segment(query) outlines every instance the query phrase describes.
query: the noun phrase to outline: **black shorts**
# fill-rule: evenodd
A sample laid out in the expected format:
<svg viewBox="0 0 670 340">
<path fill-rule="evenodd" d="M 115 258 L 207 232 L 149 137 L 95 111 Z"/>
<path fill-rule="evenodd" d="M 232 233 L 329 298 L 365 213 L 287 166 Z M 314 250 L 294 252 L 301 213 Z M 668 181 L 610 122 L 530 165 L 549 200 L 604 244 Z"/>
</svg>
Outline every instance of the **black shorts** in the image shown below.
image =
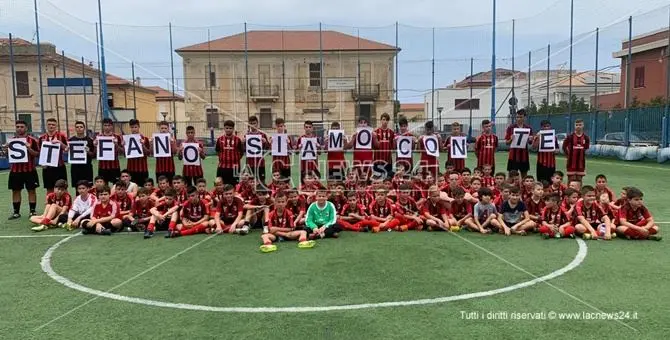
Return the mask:
<svg viewBox="0 0 670 340">
<path fill-rule="evenodd" d="M 65 166 L 61 166 L 59 167 L 45 167 L 42 169 L 43 185 L 44 189 L 54 189 L 56 181 L 62 179 L 67 181 L 67 172 Z"/>
<path fill-rule="evenodd" d="M 115 182 L 119 180 L 121 174 L 120 173 L 120 169 L 116 168 L 118 169 L 98 169 L 98 176 L 99 176 L 103 177 L 109 186 L 111 186 L 116 183 Z"/>
<path fill-rule="evenodd" d="M 160 231 L 167 231 L 169 228 L 170 220 L 168 217 L 161 222 L 156 222 L 155 225 L 155 230 Z"/>
<path fill-rule="evenodd" d="M 129 171 L 129 173 L 131 177 L 131 181 L 139 185 L 139 186 L 143 186 L 144 182 L 149 176 L 148 172 L 147 171 L 139 172 L 133 172 Z"/>
<path fill-rule="evenodd" d="M 93 183 L 93 168 L 91 164 L 73 164 L 70 169 L 71 175 L 71 187 L 76 188 L 78 182 L 82 180 L 89 182 L 90 187 Z"/>
<path fill-rule="evenodd" d="M 62 214 L 61 213 L 58 217 L 57 215 L 57 223 L 59 224 L 63 224 L 67 222 L 68 220 L 68 214 L 67 212 Z"/>
<path fill-rule="evenodd" d="M 155 179 L 157 185 L 158 179 L 159 177 L 164 176 L 167 178 L 170 184 L 172 183 L 172 180 L 175 175 L 175 172 L 157 172 L 155 173 L 156 177 Z"/>
<path fill-rule="evenodd" d="M 538 163 L 537 162 L 536 169 L 536 180 L 541 182 L 546 185 L 551 184 L 551 178 L 553 175 L 555 171 L 555 167 L 546 167 Z"/>
<path fill-rule="evenodd" d="M 216 176 L 222 178 L 224 184 L 238 185 L 239 181 L 239 172 L 237 169 L 217 168 L 217 171 Z"/>
<path fill-rule="evenodd" d="M 39 180 L 38 175 L 36 170 L 29 172 L 10 172 L 8 177 L 8 190 L 14 190 L 19 191 L 23 189 L 33 190 L 39 186 Z"/>
<path fill-rule="evenodd" d="M 509 171 L 516 170 L 523 173 L 527 173 L 529 169 L 529 161 L 523 161 L 521 162 L 508 159 L 507 168 L 508 173 Z"/>
<path fill-rule="evenodd" d="M 81 226 L 81 227 L 86 229 L 95 231 L 95 225 L 90 224 L 90 219 L 86 219 L 82 221 Z M 114 228 L 111 223 L 111 222 L 100 223 L 106 229 L 114 230 Z"/>
</svg>

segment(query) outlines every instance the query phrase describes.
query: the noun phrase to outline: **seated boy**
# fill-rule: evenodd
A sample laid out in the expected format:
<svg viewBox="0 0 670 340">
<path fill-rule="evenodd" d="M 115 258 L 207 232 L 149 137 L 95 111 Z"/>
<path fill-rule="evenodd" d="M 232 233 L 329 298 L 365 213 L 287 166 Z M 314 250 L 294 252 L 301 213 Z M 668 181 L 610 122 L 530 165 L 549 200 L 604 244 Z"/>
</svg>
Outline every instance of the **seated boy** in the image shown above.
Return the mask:
<svg viewBox="0 0 670 340">
<path fill-rule="evenodd" d="M 131 212 L 133 204 L 134 199 L 133 195 L 126 190 L 126 186 L 125 182 L 119 181 L 115 184 L 116 191 L 111 196 L 111 200 L 117 203 L 119 209 L 118 216 L 121 220 L 123 225 L 127 231 L 131 231 L 133 227 L 133 218 Z"/>
<path fill-rule="evenodd" d="M 478 193 L 479 201 L 473 208 L 474 221 L 481 233 L 484 234 L 490 233 L 493 228 L 499 232 L 503 230 L 497 218 L 497 211 L 496 207 L 492 202 L 492 190 L 488 188 L 481 188 Z"/>
<path fill-rule="evenodd" d="M 342 209 L 337 222 L 345 230 L 359 232 L 368 232 L 370 229 L 366 226 L 361 226 L 361 222 L 366 219 L 365 206 L 358 203 L 357 194 L 353 191 L 349 191 L 347 194 L 347 202 Z"/>
<path fill-rule="evenodd" d="M 228 233 L 236 233 L 242 235 L 246 235 L 249 231 L 249 227 L 245 225 L 244 212 L 244 202 L 239 196 L 235 195 L 235 189 L 232 184 L 227 184 L 222 187 L 223 192 L 223 196 L 218 202 L 216 209 L 212 226 L 214 227 L 217 234 Z"/>
<path fill-rule="evenodd" d="M 316 201 L 310 205 L 307 210 L 306 225 L 306 230 L 310 239 L 337 238 L 342 227 L 336 223 L 337 219 L 337 213 L 333 204 L 327 201 L 327 193 L 325 189 L 318 189 L 316 193 Z"/>
<path fill-rule="evenodd" d="M 556 171 L 551 178 L 551 184 L 546 190 L 546 192 L 551 193 L 555 193 L 559 194 L 559 197 L 561 201 L 564 199 L 564 193 L 567 188 L 567 187 L 563 182 L 564 174 L 560 171 Z"/>
<path fill-rule="evenodd" d="M 122 190 L 126 190 L 126 191 L 134 196 L 137 194 L 138 189 L 139 189 L 137 184 L 131 181 L 131 177 L 129 172 L 127 172 L 129 171 L 125 169 L 121 171 L 121 174 L 119 178 L 119 181 L 124 183 L 125 185 L 124 189 L 118 188 L 115 184 L 112 188 L 111 191 L 111 195 L 114 195 L 117 191 Z"/>
<path fill-rule="evenodd" d="M 209 218 L 210 212 L 208 204 L 200 199 L 196 189 L 193 187 L 189 187 L 188 192 L 188 200 L 182 204 L 180 214 L 179 221 L 174 229 L 169 229 L 166 238 L 173 238 L 181 236 L 192 235 L 200 233 L 210 232 Z"/>
<path fill-rule="evenodd" d="M 556 192 L 546 194 L 544 198 L 545 203 L 545 207 L 542 212 L 542 221 L 538 230 L 544 238 L 550 238 L 573 237 L 575 229 L 572 225 L 571 220 L 565 211 L 561 206 L 560 201 L 560 194 Z"/>
<path fill-rule="evenodd" d="M 167 190 L 171 188 L 171 184 L 169 180 L 166 176 L 161 176 L 157 178 L 158 182 L 158 188 L 155 189 L 152 193 L 150 197 L 155 203 L 159 203 L 162 202 L 164 195 Z"/>
<path fill-rule="evenodd" d="M 528 227 L 530 230 L 534 230 L 540 226 L 541 222 L 541 215 L 545 205 L 543 198 L 544 192 L 544 186 L 542 182 L 534 182 L 533 187 L 532 196 L 524 202 L 526 206 L 530 220 L 529 224 L 533 225 Z"/>
<path fill-rule="evenodd" d="M 535 181 L 534 177 L 532 175 L 528 175 L 524 177 L 523 181 L 523 185 L 521 189 L 521 199 L 523 202 L 527 202 L 533 195 L 533 193 Z"/>
<path fill-rule="evenodd" d="M 94 178 L 94 182 L 92 187 L 90 188 L 89 193 L 95 196 L 97 196 L 98 189 L 103 189 L 101 188 L 108 185 L 104 177 L 100 176 L 98 176 Z"/>
<path fill-rule="evenodd" d="M 173 177 L 172 182 L 172 186 L 176 192 L 176 196 L 175 198 L 177 202 L 180 206 L 184 204 L 184 203 L 188 201 L 188 197 L 187 186 L 186 188 L 184 177 L 180 176 L 181 175 L 177 175 Z"/>
<path fill-rule="evenodd" d="M 612 233 L 616 231 L 609 218 L 596 199 L 595 189 L 591 186 L 587 185 L 583 187 L 581 192 L 583 199 L 577 202 L 575 208 L 577 219 L 575 227 L 576 233 L 582 235 L 585 239 L 589 239 L 597 237 L 601 237 L 610 241 Z"/>
<path fill-rule="evenodd" d="M 144 180 L 143 187 L 147 189 L 148 189 L 150 193 L 154 193 L 153 192 L 155 189 L 155 184 L 153 179 L 152 178 L 148 178 Z"/>
<path fill-rule="evenodd" d="M 300 196 L 297 189 L 294 188 L 287 191 L 288 198 L 287 207 L 292 213 L 294 217 L 294 222 L 297 230 L 304 227 L 305 223 L 306 215 L 305 217 L 306 209 L 306 203 L 304 197 Z"/>
<path fill-rule="evenodd" d="M 455 221 L 455 223 L 451 225 L 460 227 L 464 226 L 471 231 L 477 232 L 481 232 L 480 228 L 477 225 L 474 221 L 472 216 L 472 204 L 468 202 L 464 199 L 465 195 L 465 190 L 459 187 L 452 189 L 453 200 L 450 205 L 450 211 Z"/>
<path fill-rule="evenodd" d="M 223 179 L 221 177 L 217 177 L 214 182 L 214 187 L 210 194 L 211 200 L 211 205 L 212 209 L 216 209 L 218 207 L 219 203 L 223 198 L 225 192 L 224 187 L 227 186 L 223 183 Z M 234 193 L 234 186 L 233 188 L 232 187 Z"/>
<path fill-rule="evenodd" d="M 392 211 L 392 202 L 387 197 L 387 191 L 383 188 L 379 188 L 375 190 L 375 199 L 368 207 L 368 216 L 364 221 L 360 222 L 361 226 L 369 226 L 374 234 L 380 231 L 391 231 L 393 227 L 388 225 L 393 218 Z"/>
<path fill-rule="evenodd" d="M 499 221 L 502 225 L 505 235 L 509 236 L 512 232 L 523 236 L 527 234 L 526 230 L 532 227 L 531 221 L 528 215 L 527 208 L 520 198 L 520 189 L 516 186 L 510 188 L 509 199 L 502 204 L 499 215 Z"/>
<path fill-rule="evenodd" d="M 154 206 L 154 202 L 149 198 L 151 191 L 147 188 L 142 187 L 138 191 L 138 195 L 133 203 L 129 219 L 131 220 L 131 229 L 138 231 L 144 231 L 149 223 L 152 216 L 151 210 Z"/>
<path fill-rule="evenodd" d="M 122 226 L 122 221 L 118 217 L 119 209 L 118 204 L 110 199 L 110 190 L 108 186 L 104 186 L 98 189 L 98 199 L 93 208 L 90 218 L 81 220 L 82 234 L 90 234 L 111 235 L 112 231 L 119 231 Z"/>
<path fill-rule="evenodd" d="M 176 191 L 169 187 L 164 193 L 160 202 L 150 209 L 151 216 L 147 227 L 144 234 L 144 238 L 148 239 L 153 237 L 156 230 L 165 231 L 174 230 L 176 226 L 178 218 L 178 212 L 179 206 L 176 200 Z"/>
<path fill-rule="evenodd" d="M 450 231 L 450 226 L 455 225 L 456 221 L 448 214 L 440 197 L 440 192 L 437 186 L 431 186 L 428 190 L 429 197 L 422 207 L 422 214 L 428 231 L 435 231 L 439 230 Z"/>
<path fill-rule="evenodd" d="M 196 188 L 200 199 L 204 201 L 211 206 L 212 199 L 210 194 L 207 190 L 207 183 L 206 179 L 202 178 L 200 178 L 196 180 Z"/>
<path fill-rule="evenodd" d="M 85 180 L 80 180 L 77 184 L 77 191 L 79 195 L 75 198 L 69 211 L 67 221 L 63 227 L 68 230 L 72 230 L 79 227 L 82 220 L 90 217 L 93 207 L 97 200 L 96 196 L 89 194 L 89 182 Z"/>
<path fill-rule="evenodd" d="M 334 182 L 332 193 L 329 198 L 329 201 L 333 203 L 337 211 L 342 211 L 342 209 L 347 202 L 347 198 L 344 193 L 344 184 L 341 182 Z"/>
<path fill-rule="evenodd" d="M 405 183 L 400 186 L 398 192 L 398 198 L 394 207 L 394 220 L 397 220 L 398 227 L 397 228 L 398 231 L 403 231 L 415 229 L 419 231 L 423 229 L 423 220 L 420 215 L 420 210 L 417 204 L 411 196 L 412 188 L 411 184 Z"/>
<path fill-rule="evenodd" d="M 244 205 L 244 209 L 246 210 L 245 221 L 248 226 L 253 229 L 262 229 L 266 228 L 270 209 L 273 204 L 272 200 L 269 196 L 271 192 L 261 184 L 255 190 L 256 194 L 255 198 L 248 203 Z M 246 232 L 242 232 L 241 234 L 246 234 Z"/>
<path fill-rule="evenodd" d="M 564 209 L 566 213 L 571 220 L 574 225 L 577 219 L 575 207 L 580 198 L 580 192 L 571 188 L 567 188 L 564 193 L 564 198 L 561 204 L 562 209 Z"/>
<path fill-rule="evenodd" d="M 253 177 L 249 174 L 248 170 L 244 170 L 241 174 L 240 178 L 240 182 L 238 183 L 235 191 L 237 195 L 241 197 L 245 203 L 251 201 L 254 197 L 254 188 L 255 188 L 254 184 L 255 182 Z"/>
<path fill-rule="evenodd" d="M 626 194 L 627 201 L 620 210 L 619 215 L 620 224 L 617 228 L 618 233 L 626 236 L 627 239 L 632 239 L 641 240 L 645 239 L 661 241 L 662 237 L 658 233 L 659 229 L 652 216 L 644 205 L 643 200 L 643 193 L 637 188 L 633 187 L 629 187 Z"/>
<path fill-rule="evenodd" d="M 602 194 L 607 194 L 610 202 L 614 202 L 615 198 L 614 192 L 608 187 L 607 177 L 603 174 L 600 174 L 596 176 L 596 184 L 595 188 L 596 194 L 596 198 L 598 199 L 600 198 Z"/>
<path fill-rule="evenodd" d="M 298 240 L 299 244 L 299 248 L 310 248 L 314 246 L 315 242 L 307 239 L 307 232 L 304 230 L 295 230 L 295 226 L 291 212 L 285 207 L 288 199 L 284 192 L 281 192 L 276 195 L 274 203 L 274 208 L 270 213 L 267 226 L 268 231 L 262 234 L 261 238 L 263 243 L 260 250 L 264 252 L 269 252 L 277 250 L 277 246 L 272 243 L 280 239 L 291 240 Z"/>
<path fill-rule="evenodd" d="M 67 221 L 68 212 L 72 204 L 71 197 L 67 191 L 68 185 L 66 181 L 61 178 L 54 183 L 54 191 L 47 194 L 44 213 L 42 215 L 29 217 L 31 222 L 39 225 L 30 229 L 37 232 L 46 230 L 58 224 L 62 225 L 66 223 Z"/>
</svg>

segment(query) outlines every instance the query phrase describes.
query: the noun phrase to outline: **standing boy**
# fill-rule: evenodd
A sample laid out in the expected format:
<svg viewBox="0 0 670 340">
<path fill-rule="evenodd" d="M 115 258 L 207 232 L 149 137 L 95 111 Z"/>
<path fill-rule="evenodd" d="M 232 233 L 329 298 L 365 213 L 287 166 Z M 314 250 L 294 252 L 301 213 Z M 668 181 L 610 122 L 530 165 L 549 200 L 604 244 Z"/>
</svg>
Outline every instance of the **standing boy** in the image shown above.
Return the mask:
<svg viewBox="0 0 670 340">
<path fill-rule="evenodd" d="M 69 141 L 85 142 L 86 146 L 87 160 L 86 164 L 70 164 L 71 178 L 71 183 L 72 187 L 77 188 L 79 182 L 83 180 L 88 181 L 89 185 L 93 182 L 93 175 L 92 160 L 95 156 L 95 152 L 93 139 L 86 134 L 86 127 L 83 121 L 75 121 L 75 136 L 70 137 Z"/>
<path fill-rule="evenodd" d="M 536 170 L 536 179 L 539 181 L 547 184 L 551 184 L 551 178 L 556 170 L 556 164 L 555 155 L 559 147 L 557 142 L 555 139 L 555 151 L 543 151 L 539 150 L 540 132 L 533 137 L 533 148 L 538 148 Z M 550 130 L 552 129 L 550 121 L 544 119 L 541 123 L 541 130 Z"/>
<path fill-rule="evenodd" d="M 586 150 L 588 150 L 590 146 L 590 139 L 584 132 L 584 123 L 582 119 L 576 119 L 574 126 L 575 131 L 566 138 L 563 142 L 563 150 L 567 159 L 567 173 L 569 181 L 579 181 L 580 183 L 585 173 L 585 157 Z"/>
<path fill-rule="evenodd" d="M 55 156 L 59 158 L 57 167 L 43 166 L 42 171 L 42 175 L 44 187 L 48 193 L 53 192 L 56 181 L 61 180 L 67 181 L 67 173 L 63 158 L 63 152 L 67 152 L 67 138 L 65 135 L 58 131 L 57 120 L 53 118 L 49 118 L 47 121 L 47 132 L 39 137 L 39 144 L 41 148 L 43 142 L 49 142 L 60 145 L 60 152 Z"/>
<path fill-rule="evenodd" d="M 358 133 L 357 131 L 347 145 L 347 149 L 354 148 L 353 159 L 353 167 L 358 173 L 358 179 L 363 178 L 366 182 L 370 179 L 372 163 L 373 161 L 373 152 L 372 148 L 378 147 L 377 135 L 372 132 L 371 137 L 372 149 L 365 149 L 358 145 Z M 368 119 L 361 116 L 358 120 L 358 128 L 367 128 L 369 125 Z"/>
<path fill-rule="evenodd" d="M 379 144 L 374 151 L 373 172 L 384 173 L 386 177 L 391 178 L 393 173 L 393 158 L 392 154 L 393 150 L 392 144 L 395 139 L 395 132 L 387 126 L 391 118 L 388 113 L 383 113 L 381 116 L 381 126 L 373 131 Z"/>
<path fill-rule="evenodd" d="M 130 133 L 140 135 L 140 146 L 143 150 L 143 156 L 141 157 L 127 159 L 127 165 L 126 167 L 129 172 L 132 179 L 137 183 L 142 184 L 149 177 L 148 170 L 147 159 L 152 149 L 150 139 L 140 133 L 140 122 L 136 119 L 132 119 L 129 121 Z"/>
<path fill-rule="evenodd" d="M 347 162 L 345 158 L 344 150 L 339 151 L 335 151 L 327 150 L 327 163 L 328 179 L 334 179 L 339 181 L 344 180 L 345 172 L 347 168 Z M 339 122 L 331 122 L 331 130 L 340 130 L 341 127 Z M 342 136 L 343 150 L 347 143 L 346 137 L 344 134 Z M 324 143 L 327 149 L 330 144 L 329 138 L 327 137 Z"/>
<path fill-rule="evenodd" d="M 461 172 L 465 167 L 465 158 L 456 159 L 451 157 L 452 142 L 452 137 L 458 137 L 462 136 L 461 125 L 457 122 L 453 122 L 451 128 L 451 134 L 445 141 L 443 147 L 447 153 L 447 162 L 450 162 L 453 166 L 455 171 Z"/>
<path fill-rule="evenodd" d="M 510 148 L 509 152 L 507 168 L 508 172 L 514 170 L 521 172 L 522 178 L 526 176 L 529 169 L 529 155 L 527 145 L 522 148 Z M 511 144 L 513 140 L 514 128 L 522 128 L 529 129 L 532 136 L 532 131 L 530 126 L 525 124 L 526 109 L 521 109 L 516 112 L 516 120 L 515 124 L 509 126 L 506 131 L 505 139 L 507 146 Z M 533 141 L 529 139 L 529 143 Z"/>
<path fill-rule="evenodd" d="M 235 123 L 231 120 L 226 120 L 224 123 L 224 134 L 217 139 L 215 149 L 218 155 L 218 164 L 216 176 L 221 178 L 226 183 L 236 185 L 239 183 L 240 165 L 244 150 L 244 146 L 241 139 L 238 136 L 234 134 Z"/>
<path fill-rule="evenodd" d="M 195 181 L 200 178 L 203 178 L 203 173 L 202 162 L 198 165 L 183 165 L 183 169 L 182 174 L 184 183 L 186 186 L 190 186 L 194 185 Z M 198 143 L 198 148 L 199 156 L 202 161 L 206 157 L 203 142 L 195 139 L 195 128 L 192 126 L 187 126 L 186 131 L 186 140 L 183 141 L 179 153 L 179 158 L 183 160 L 183 151 L 184 153 L 183 143 Z"/>
<path fill-rule="evenodd" d="M 395 148 L 396 150 L 398 147 L 397 142 L 397 138 L 401 136 L 406 137 L 412 137 L 412 142 L 410 147 L 411 153 L 409 158 L 396 158 L 396 167 L 403 166 L 406 173 L 409 174 L 413 173 L 413 158 L 414 151 L 416 147 L 417 141 L 416 137 L 409 131 L 408 126 L 408 121 L 406 117 L 401 117 L 398 122 L 400 130 L 400 134 L 396 135 Z"/>
<path fill-rule="evenodd" d="M 291 160 L 290 162 L 291 153 L 288 151 L 294 148 L 291 138 L 287 138 L 287 155 L 285 156 L 272 156 L 272 168 L 271 170 L 273 173 L 277 171 L 280 173 L 281 177 L 291 178 Z M 275 121 L 276 130 L 277 134 L 285 134 L 287 133 L 285 124 L 285 120 L 282 118 L 277 118 Z M 272 143 L 276 142 L 273 138 Z"/>
<path fill-rule="evenodd" d="M 25 144 L 28 155 L 28 160 L 24 163 L 12 163 L 10 167 L 10 171 L 8 179 L 8 189 L 12 191 L 12 196 L 13 214 L 7 219 L 12 220 L 20 218 L 21 192 L 24 188 L 27 190 L 31 217 L 36 215 L 36 193 L 35 189 L 39 186 L 39 179 L 36 171 L 35 162 L 35 157 L 39 155 L 40 146 L 37 139 L 27 133 L 27 125 L 25 121 L 17 120 L 15 123 L 15 133 L 14 138 L 26 138 Z M 2 147 L 7 152 L 8 146 L 6 145 Z"/>
<path fill-rule="evenodd" d="M 98 175 L 103 177 L 107 183 L 114 183 L 119 179 L 121 170 L 119 160 L 119 154 L 123 152 L 122 146 L 123 142 L 121 135 L 114 133 L 113 121 L 109 118 L 104 118 L 102 121 L 102 133 L 98 136 L 111 137 L 115 147 L 114 159 L 109 161 L 99 160 L 98 163 Z M 96 147 L 98 146 L 99 140 L 97 139 L 93 141 Z"/>
<path fill-rule="evenodd" d="M 431 174 L 433 179 L 437 178 L 439 168 L 439 164 L 438 157 L 433 156 L 428 154 L 425 145 L 424 141 L 426 137 L 433 136 L 437 139 L 437 144 L 436 146 L 438 149 L 441 144 L 439 135 L 434 133 L 434 123 L 431 121 L 429 121 L 424 124 L 424 135 L 420 137 L 417 143 L 421 154 L 420 159 L 419 166 L 422 170 L 423 174 L 427 173 Z"/>
<path fill-rule="evenodd" d="M 168 157 L 162 157 L 156 158 L 155 173 L 157 179 L 164 175 L 168 180 L 170 183 L 175 175 L 174 155 L 178 153 L 178 149 L 177 147 L 176 140 L 172 134 L 170 134 L 170 143 L 171 155 Z M 159 123 L 159 132 L 165 134 L 170 132 L 170 126 L 168 122 L 164 121 Z"/>
<path fill-rule="evenodd" d="M 492 133 L 492 123 L 488 119 L 482 120 L 482 134 L 477 139 L 475 145 L 475 152 L 477 159 L 477 166 L 482 168 L 488 164 L 492 169 L 491 173 L 495 173 L 495 155 L 499 142 L 498 137 Z"/>
<path fill-rule="evenodd" d="M 318 155 L 316 160 L 300 160 L 300 166 L 301 180 L 304 180 L 305 176 L 309 173 L 313 173 L 319 178 L 322 176 L 319 170 L 318 159 Z M 304 121 L 304 134 L 298 138 L 297 145 L 295 146 L 297 151 L 300 152 L 305 138 L 316 138 L 313 132 L 313 125 L 312 121 Z M 317 140 L 317 145 L 314 146 L 317 150 L 322 149 Z"/>
<path fill-rule="evenodd" d="M 266 175 L 265 164 L 265 153 L 263 152 L 260 157 L 252 158 L 254 157 L 246 157 L 247 165 L 251 171 L 252 175 L 261 183 L 265 184 Z M 257 135 L 261 137 L 262 149 L 266 151 L 271 147 L 267 134 L 258 129 L 259 122 L 257 116 L 251 116 L 248 121 L 249 129 L 245 137 L 251 135 Z"/>
</svg>

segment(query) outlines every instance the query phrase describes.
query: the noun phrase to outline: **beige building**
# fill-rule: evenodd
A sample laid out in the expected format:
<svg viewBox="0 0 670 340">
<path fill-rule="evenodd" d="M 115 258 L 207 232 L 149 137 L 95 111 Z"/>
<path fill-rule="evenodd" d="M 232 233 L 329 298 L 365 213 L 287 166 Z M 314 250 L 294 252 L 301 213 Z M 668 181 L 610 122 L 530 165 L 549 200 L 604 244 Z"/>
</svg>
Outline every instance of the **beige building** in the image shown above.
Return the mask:
<svg viewBox="0 0 670 340">
<path fill-rule="evenodd" d="M 331 122 L 340 121 L 347 130 L 353 129 L 355 116 L 366 116 L 374 123 L 384 111 L 393 116 L 394 104 L 394 59 L 399 50 L 393 46 L 332 31 L 258 31 L 249 31 L 247 35 L 243 33 L 177 49 L 177 53 L 183 58 L 186 115 L 189 122 L 205 121 L 210 128 L 222 129 L 224 120 L 230 119 L 241 125 L 237 130 L 243 130 L 249 114 L 258 116 L 262 128 L 268 130 L 272 128 L 276 117 L 285 117 L 290 134 L 299 134 L 302 130 L 302 123 L 306 120 Z M 323 68 L 321 64 L 320 45 L 323 56 Z"/>
<path fill-rule="evenodd" d="M 193 125 L 196 129 L 196 131 L 202 130 L 206 130 L 206 124 L 199 124 L 197 121 L 192 123 L 186 118 L 184 98 L 176 93 L 173 96 L 172 92 L 157 86 L 150 86 L 148 88 L 157 92 L 155 96 L 158 106 L 158 110 L 155 115 L 155 121 L 158 122 L 164 121 L 172 122 L 177 121 L 177 126 L 176 126 L 178 134 L 183 133 L 187 125 Z"/>
<path fill-rule="evenodd" d="M 67 97 L 67 113 L 65 107 L 65 95 L 61 94 L 48 93 L 56 91 L 48 89 L 48 78 L 63 78 L 63 58 L 56 50 L 55 46 L 49 43 L 41 43 L 43 95 L 45 120 L 49 118 L 57 118 L 60 124 L 61 131 L 65 131 L 69 124 L 71 134 L 73 131 L 74 121 L 79 120 L 92 123 L 100 120 L 98 88 L 98 72 L 85 61 L 83 66 L 81 60 L 75 60 L 65 57 L 65 74 L 67 78 L 91 78 L 93 82 L 93 89 L 96 94 L 88 92 L 85 96 L 81 90 L 79 94 L 70 93 Z M 13 42 L 15 82 L 16 86 L 16 111 L 18 118 L 24 120 L 30 125 L 31 131 L 41 131 L 41 122 L 40 98 L 37 56 L 37 46 L 25 40 L 15 38 Z M 0 129 L 4 132 L 10 132 L 14 130 L 15 110 L 12 87 L 12 82 L 9 47 L 9 39 L 0 37 Z"/>
</svg>

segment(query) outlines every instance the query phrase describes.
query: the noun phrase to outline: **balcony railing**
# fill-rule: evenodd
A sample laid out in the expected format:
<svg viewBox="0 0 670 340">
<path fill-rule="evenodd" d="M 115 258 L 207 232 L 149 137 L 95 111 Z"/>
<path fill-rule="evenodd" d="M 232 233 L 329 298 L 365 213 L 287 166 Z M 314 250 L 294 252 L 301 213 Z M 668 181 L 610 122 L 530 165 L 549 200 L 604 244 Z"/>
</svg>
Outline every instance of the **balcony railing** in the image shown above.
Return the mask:
<svg viewBox="0 0 670 340">
<path fill-rule="evenodd" d="M 265 98 L 270 99 L 277 99 L 279 96 L 279 85 L 251 85 L 250 88 L 250 95 L 252 98 L 259 99 Z"/>
<path fill-rule="evenodd" d="M 356 88 L 352 90 L 352 95 L 355 100 L 374 100 L 379 98 L 380 92 L 380 84 L 359 84 Z"/>
</svg>

